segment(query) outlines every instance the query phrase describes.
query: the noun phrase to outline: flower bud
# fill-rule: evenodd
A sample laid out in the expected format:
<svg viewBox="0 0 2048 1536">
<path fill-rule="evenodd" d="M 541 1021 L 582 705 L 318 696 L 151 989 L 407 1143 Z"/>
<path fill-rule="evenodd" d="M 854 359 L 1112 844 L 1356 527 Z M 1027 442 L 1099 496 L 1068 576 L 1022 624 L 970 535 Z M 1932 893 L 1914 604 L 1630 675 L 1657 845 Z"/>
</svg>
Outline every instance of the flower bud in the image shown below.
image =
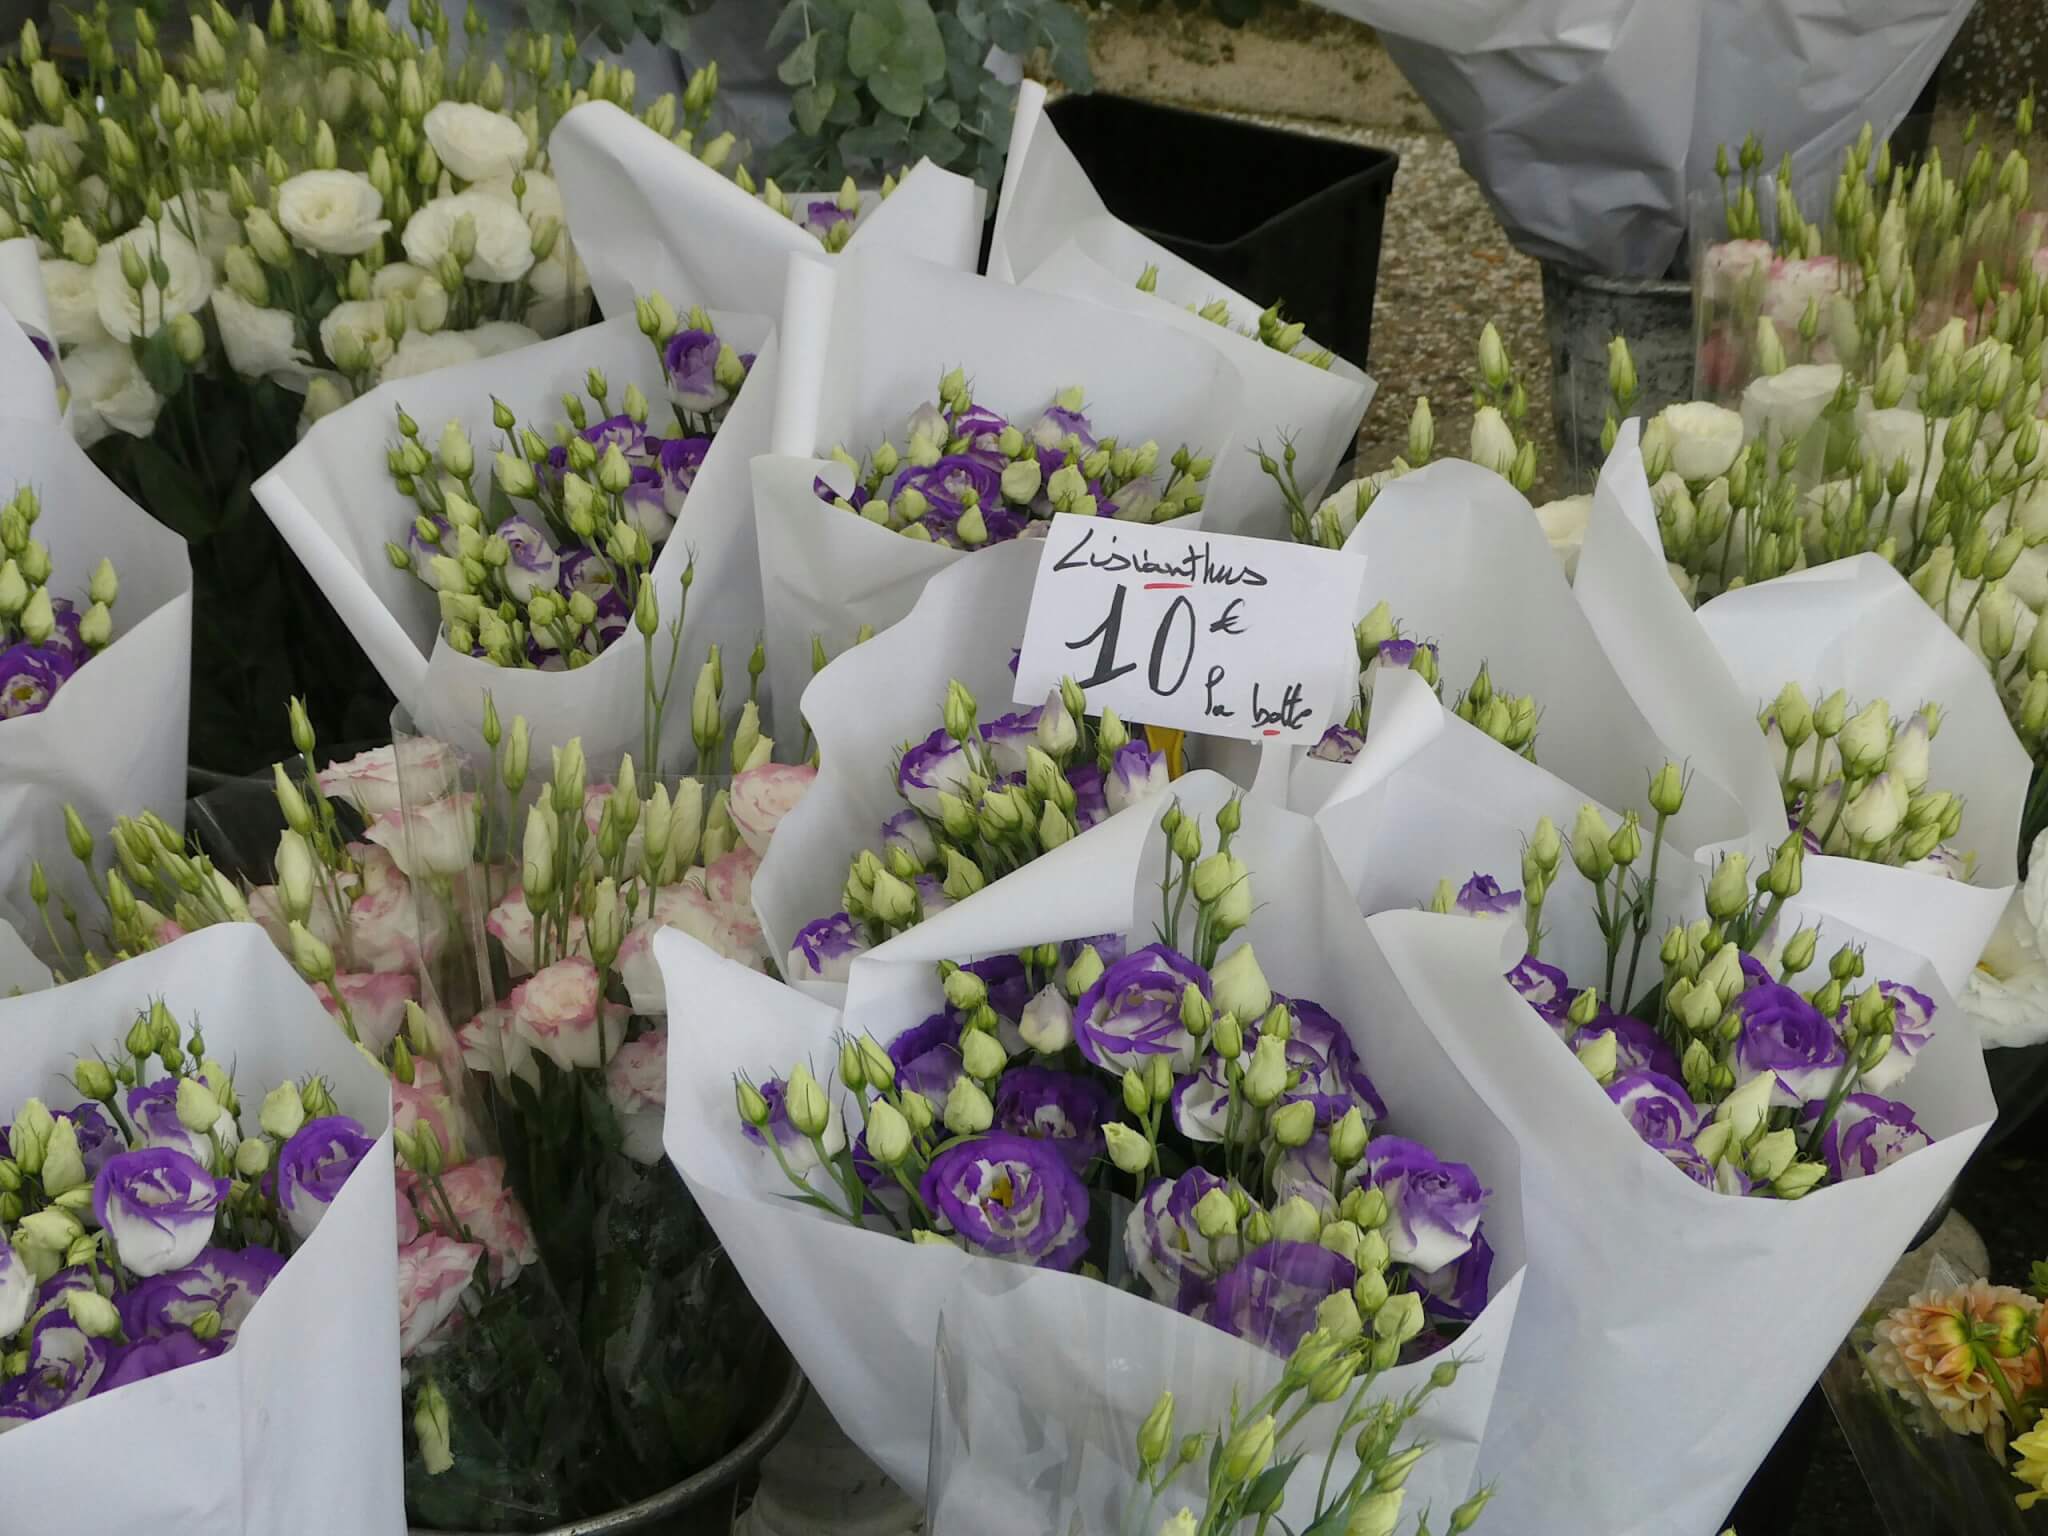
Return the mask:
<svg viewBox="0 0 2048 1536">
<path fill-rule="evenodd" d="M 1683 772 L 1676 763 L 1667 761 L 1658 771 L 1651 781 L 1648 798 L 1653 809 L 1661 816 L 1674 816 L 1682 809 L 1685 787 Z"/>
<path fill-rule="evenodd" d="M 1109 1159 L 1120 1171 L 1133 1176 L 1143 1173 L 1150 1165 L 1153 1154 L 1151 1145 L 1145 1135 L 1118 1121 L 1106 1124 L 1102 1127 Z"/>
<path fill-rule="evenodd" d="M 1597 882 L 1604 879 L 1613 867 L 1613 859 L 1609 849 L 1611 834 L 1598 809 L 1590 803 L 1584 803 L 1579 810 L 1571 842 L 1571 852 L 1574 863 L 1587 880 Z"/>
<path fill-rule="evenodd" d="M 1315 1112 L 1313 1103 L 1304 1099 L 1295 1101 L 1275 1110 L 1270 1119 L 1270 1129 L 1275 1142 L 1284 1149 L 1304 1146 L 1314 1133 Z"/>
<path fill-rule="evenodd" d="M 1267 1414 L 1238 1428 L 1223 1447 L 1221 1470 L 1226 1485 L 1246 1483 L 1263 1471 L 1273 1455 L 1276 1429 L 1274 1416 Z"/>
<path fill-rule="evenodd" d="M 989 1128 L 993 1120 L 993 1106 L 986 1094 L 971 1077 L 962 1075 L 954 1084 L 947 1097 L 943 1118 L 947 1130 L 957 1136 L 977 1135 Z"/>
<path fill-rule="evenodd" d="M 1748 857 L 1740 852 L 1724 855 L 1716 865 L 1708 886 L 1706 901 L 1709 914 L 1717 920 L 1727 921 L 1745 909 L 1749 903 Z"/>
</svg>

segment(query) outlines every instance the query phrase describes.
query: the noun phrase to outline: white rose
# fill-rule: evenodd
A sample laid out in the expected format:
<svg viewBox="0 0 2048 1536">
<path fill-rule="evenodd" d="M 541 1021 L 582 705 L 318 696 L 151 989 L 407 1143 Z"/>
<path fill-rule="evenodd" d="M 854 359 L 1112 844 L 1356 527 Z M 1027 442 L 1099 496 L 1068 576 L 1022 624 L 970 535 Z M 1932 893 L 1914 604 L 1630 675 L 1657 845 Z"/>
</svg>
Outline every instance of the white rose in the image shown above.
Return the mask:
<svg viewBox="0 0 2048 1536">
<path fill-rule="evenodd" d="M 1762 375 L 1752 381 L 1744 391 L 1741 414 L 1745 432 L 1751 438 L 1762 436 L 1769 428 L 1779 441 L 1799 439 L 1813 426 L 1841 386 L 1842 368 L 1833 364 L 1798 364 L 1786 368 L 1776 375 Z"/>
<path fill-rule="evenodd" d="M 1672 471 L 1691 484 L 1703 483 L 1726 473 L 1744 446 L 1744 419 L 1734 411 L 1701 400 L 1670 405 L 1660 414 L 1669 434 Z"/>
<path fill-rule="evenodd" d="M 511 321 L 490 321 L 458 334 L 467 338 L 476 349 L 478 356 L 490 357 L 538 343 L 542 338 L 533 328 Z"/>
<path fill-rule="evenodd" d="M 1550 502 L 1535 509 L 1535 515 L 1543 529 L 1552 551 L 1558 558 L 1568 579 L 1575 578 L 1576 567 L 1586 534 L 1592 503 L 1591 495 L 1575 495 Z"/>
<path fill-rule="evenodd" d="M 278 190 L 276 214 L 278 222 L 293 241 L 312 251 L 342 255 L 358 255 L 374 247 L 391 225 L 381 217 L 382 197 L 366 176 L 358 172 L 341 170 L 312 170 L 290 177 Z"/>
<path fill-rule="evenodd" d="M 45 259 L 40 264 L 45 299 L 55 340 L 67 347 L 110 340 L 99 319 L 96 287 L 92 268 L 65 259 Z"/>
<path fill-rule="evenodd" d="M 73 434 L 81 445 L 89 447 L 115 430 L 140 438 L 152 433 L 162 401 L 140 371 L 127 345 L 106 340 L 79 347 L 64 359 L 64 373 L 70 393 L 70 415 Z"/>
<path fill-rule="evenodd" d="M 231 368 L 249 379 L 275 377 L 282 385 L 303 387 L 313 371 L 311 357 L 298 345 L 294 317 L 287 311 L 253 305 L 228 286 L 216 289 L 211 300 L 215 318 Z"/>
<path fill-rule="evenodd" d="M 34 124 L 22 130 L 30 162 L 49 164 L 62 175 L 67 176 L 76 171 L 84 159 L 84 148 L 69 131 L 60 125 L 48 124 Z"/>
<path fill-rule="evenodd" d="M 517 209 L 500 199 L 472 191 L 435 199 L 419 209 L 408 222 L 401 240 L 407 256 L 415 264 L 432 271 L 450 250 L 458 220 L 466 214 L 471 218 L 477 239 L 474 254 L 463 270 L 466 276 L 487 282 L 510 283 L 524 276 L 533 265 L 531 230 Z"/>
<path fill-rule="evenodd" d="M 343 327 L 350 329 L 367 350 L 374 365 L 381 367 L 392 358 L 396 347 L 385 328 L 385 307 L 382 301 L 344 301 L 336 305 L 320 323 L 321 344 L 328 358 L 335 357 L 337 336 Z"/>
<path fill-rule="evenodd" d="M 442 100 L 427 112 L 422 124 L 425 137 L 444 166 L 459 180 L 472 183 L 510 175 L 524 165 L 529 148 L 524 131 L 511 116 L 469 103 Z"/>
<path fill-rule="evenodd" d="M 471 190 L 515 205 L 531 225 L 551 216 L 558 221 L 564 221 L 564 208 L 558 185 L 551 176 L 537 170 L 527 170 L 523 172 L 524 195 L 516 195 L 513 188 L 514 174 L 505 174 L 478 182 Z"/>
<path fill-rule="evenodd" d="M 427 333 L 411 329 L 403 337 L 394 354 L 381 370 L 380 381 L 411 377 L 478 359 L 483 355 L 464 332 Z"/>
<path fill-rule="evenodd" d="M 101 246 L 93 274 L 100 322 L 115 341 L 125 342 L 135 335 L 150 336 L 170 319 L 194 312 L 206 304 L 214 285 L 211 265 L 191 241 L 161 222 L 155 226 L 144 224 Z M 152 279 L 139 293 L 129 285 L 121 269 L 121 250 L 132 247 L 149 266 L 160 255 L 169 283 L 161 288 Z"/>
</svg>

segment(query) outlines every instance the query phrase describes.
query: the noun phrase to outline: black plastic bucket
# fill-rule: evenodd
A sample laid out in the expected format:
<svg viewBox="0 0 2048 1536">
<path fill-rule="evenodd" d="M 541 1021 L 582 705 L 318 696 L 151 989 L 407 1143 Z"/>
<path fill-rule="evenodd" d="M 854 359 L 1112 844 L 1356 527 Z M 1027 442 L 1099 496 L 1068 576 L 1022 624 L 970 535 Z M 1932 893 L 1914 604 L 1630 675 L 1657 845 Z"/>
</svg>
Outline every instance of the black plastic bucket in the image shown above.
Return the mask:
<svg viewBox="0 0 2048 1536">
<path fill-rule="evenodd" d="M 1048 108 L 1052 120 L 1113 213 L 1222 282 L 1265 305 L 1280 299 L 1316 342 L 1361 367 L 1367 362 L 1385 209 L 1399 159 L 1390 151 L 1112 95 L 1067 96 Z"/>
</svg>

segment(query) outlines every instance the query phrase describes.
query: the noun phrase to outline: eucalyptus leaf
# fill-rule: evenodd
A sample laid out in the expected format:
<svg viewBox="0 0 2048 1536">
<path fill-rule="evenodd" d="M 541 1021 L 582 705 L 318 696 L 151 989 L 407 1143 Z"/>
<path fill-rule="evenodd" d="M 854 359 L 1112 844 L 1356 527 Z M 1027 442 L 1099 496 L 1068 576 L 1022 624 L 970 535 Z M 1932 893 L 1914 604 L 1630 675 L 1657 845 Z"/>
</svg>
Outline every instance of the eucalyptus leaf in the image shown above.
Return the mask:
<svg viewBox="0 0 2048 1536">
<path fill-rule="evenodd" d="M 801 85 L 792 92 L 791 100 L 792 118 L 801 133 L 814 136 L 820 132 L 838 97 L 837 87 L 829 80 L 813 85 Z"/>
<path fill-rule="evenodd" d="M 795 87 L 816 84 L 819 47 L 823 34 L 813 32 L 785 57 L 777 69 L 777 76 L 785 84 Z M 805 129 L 806 132 L 816 132 L 813 127 Z"/>
</svg>

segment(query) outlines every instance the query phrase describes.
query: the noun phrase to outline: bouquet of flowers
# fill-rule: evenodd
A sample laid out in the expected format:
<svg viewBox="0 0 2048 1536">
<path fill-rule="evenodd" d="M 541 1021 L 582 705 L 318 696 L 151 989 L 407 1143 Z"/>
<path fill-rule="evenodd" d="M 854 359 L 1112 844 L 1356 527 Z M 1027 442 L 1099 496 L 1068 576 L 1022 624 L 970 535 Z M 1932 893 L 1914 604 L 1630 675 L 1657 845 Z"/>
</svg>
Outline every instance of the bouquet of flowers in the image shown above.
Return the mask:
<svg viewBox="0 0 2048 1536">
<path fill-rule="evenodd" d="M 0 317 L 0 365 L 8 382 L 0 438 L 19 485 L 0 512 L 0 915 L 40 945 L 45 939 L 28 905 L 17 905 L 32 865 L 41 859 L 57 872 L 52 895 L 59 904 L 84 902 L 91 886 L 55 857 L 64 849 L 60 808 L 74 801 L 97 821 L 139 802 L 178 803 L 183 788 L 191 617 L 191 578 L 182 543 L 128 500 L 61 431 L 46 372 L 19 328 Z"/>
<path fill-rule="evenodd" d="M 971 181 L 923 160 L 865 193 L 847 182 L 835 193 L 786 192 L 770 179 L 758 189 L 743 165 L 730 176 L 607 101 L 593 100 L 567 113 L 549 140 L 550 158 L 561 173 L 570 225 L 599 303 L 610 313 L 620 313 L 636 293 L 655 288 L 694 295 L 709 307 L 762 315 L 780 314 L 790 259 L 819 251 L 895 249 L 965 272 L 976 270 L 986 195 Z"/>
<path fill-rule="evenodd" d="M 11 1342 L 0 1376 L 0 1467 L 22 1498 L 70 1499 L 117 1435 L 133 1475 L 98 1488 L 94 1506 L 116 1521 L 165 1520 L 178 1532 L 216 1531 L 247 1519 L 375 1530 L 400 1524 L 392 1154 L 385 1083 L 324 1020 L 305 989 L 252 928 L 194 936 L 159 953 L 67 987 L 0 1003 L 10 1053 L 0 1096 L 10 1111 L 0 1215 L 0 1328 Z M 171 1421 L 229 1426 L 222 1451 L 201 1463 L 163 1426 Z M 71 1093 L 47 1102 L 39 1095 L 68 1077 Z"/>
<path fill-rule="evenodd" d="M 676 938 L 657 944 L 672 998 L 690 997 L 702 1027 L 672 1060 L 668 1148 L 758 1297 L 848 1431 L 906 1487 L 922 1487 L 929 1444 L 930 1318 L 937 1288 L 999 1260 L 1022 1268 L 1049 1305 L 1083 1307 L 1102 1282 L 1073 1274 L 1082 1265 L 1183 1315 L 1171 1347 L 1215 1369 L 1243 1339 L 1284 1355 L 1317 1326 L 1342 1334 L 1371 1317 L 1391 1394 L 1421 1384 L 1451 1338 L 1467 1363 L 1415 1427 L 1451 1447 L 1475 1445 L 1503 1342 L 1519 1247 L 1510 1150 L 1402 1019 L 1400 997 L 1358 935 L 1310 822 L 1241 800 L 1215 775 L 1191 774 L 1162 813 L 1118 817 L 865 955 L 853 969 L 829 1089 L 810 1068 L 834 1015 Z M 1447 1503 L 1468 1492 L 1469 1459 L 1452 1451 L 1429 1477 Z M 871 1347 L 857 1363 L 834 1345 L 857 1297 Z M 737 1077 L 739 1117 L 719 1107 Z M 1164 869 L 1163 905 L 1143 898 Z"/>
<path fill-rule="evenodd" d="M 531 721 L 542 753 L 579 736 L 601 760 L 636 750 L 649 765 L 687 760 L 687 711 L 665 707 L 679 663 L 752 648 L 762 628 L 745 461 L 766 446 L 774 383 L 750 378 L 772 365 L 754 354 L 769 332 L 761 319 L 677 312 L 662 298 L 642 298 L 635 313 L 521 352 L 515 359 L 472 363 L 382 388 L 328 417 L 258 486 L 259 497 L 423 731 L 477 753 L 484 692 Z M 359 466 L 373 455 L 392 471 L 380 490 L 361 485 Z"/>
<path fill-rule="evenodd" d="M 1500 1480 L 1501 1518 L 1532 1532 L 1663 1527 L 1710 1530 L 1732 1503 L 1827 1352 L 1961 1169 L 1994 1114 L 1974 1029 L 1927 962 L 1815 903 L 1811 874 L 1825 859 L 1781 831 L 1773 857 L 1689 856 L 1670 838 L 1691 792 L 1675 763 L 1647 771 L 1649 811 L 1628 816 L 1594 805 L 1542 769 L 1455 730 L 1416 679 L 1390 672 L 1375 697 L 1376 730 L 1345 788 L 1317 821 L 1425 1025 L 1491 1109 L 1518 1132 L 1536 1268 L 1528 1303 L 1544 1324 L 1509 1356 L 1505 1383 L 1525 1394 L 1491 1426 L 1481 1471 Z M 1764 1382 L 1715 1343 L 1737 1333 L 1787 1366 Z M 1644 1456 L 1669 1445 L 1683 1473 L 1646 1473 Z M 1740 1390 L 1749 1409 L 1736 1424 L 1710 1405 Z M 1796 1213 L 1722 1191 L 1797 1198 Z M 1464 872 L 1520 870 L 1515 885 Z M 1675 1396 L 1653 1385 L 1677 1377 L 1693 1389 Z"/>
<path fill-rule="evenodd" d="M 995 278 L 1126 310 L 1170 323 L 1216 347 L 1242 376 L 1254 418 L 1241 437 L 1282 439 L 1303 481 L 1320 490 L 1347 455 L 1376 386 L 1359 368 L 1316 347 L 1299 325 L 1231 290 L 1111 214 L 1045 113 L 1045 89 L 1028 80 L 1020 87 L 987 271 Z M 1213 531 L 1283 537 L 1289 508 L 1247 456 L 1220 456 L 1206 496 L 1213 509 L 1205 524 Z"/>
<path fill-rule="evenodd" d="M 955 516 L 973 502 L 989 542 L 1023 530 L 1009 504 L 1113 502 L 1098 483 L 1106 472 L 1153 516 L 1178 471 L 1191 482 L 1199 460 L 1220 465 L 1237 451 L 1242 383 L 1215 349 L 1156 321 L 884 254 L 793 262 L 779 340 L 783 370 L 771 453 L 752 464 L 762 593 L 769 634 L 816 638 L 830 655 L 844 650 L 862 626 L 883 630 L 908 615 L 927 580 L 969 552 Z M 803 653 L 786 645 L 770 658 L 776 735 L 793 743 L 803 734 L 796 704 L 806 679 Z M 904 412 L 944 375 L 944 408 L 929 404 L 912 423 L 914 439 L 880 453 L 880 466 L 832 456 L 842 444 L 875 449 L 905 429 Z M 1136 446 L 1113 466 L 1093 434 L 1113 430 L 1119 443 L 1192 445 L 1178 455 L 1161 450 L 1136 486 Z M 867 501 L 859 517 L 844 510 L 866 473 L 888 474 L 887 499 Z M 917 523 L 897 481 L 928 506 L 932 538 L 910 537 L 888 525 Z M 1084 420 L 1044 409 L 1057 393 L 1079 385 Z M 1023 455 L 1026 422 L 1045 431 Z M 1012 416 L 1017 437 L 1000 442 Z M 1185 483 L 1180 505 L 1201 487 Z M 1035 466 L 1039 484 L 1023 483 Z"/>
<path fill-rule="evenodd" d="M 2019 1536 L 2042 1529 L 2037 1507 L 2048 1495 L 2048 1435 L 2041 1426 L 2048 1401 L 2048 1329 L 2041 1302 L 2048 1289 L 2048 1264 L 2036 1263 L 2027 1289 L 1958 1276 L 1945 1256 L 1937 1256 L 1919 1289 L 1895 1307 L 1874 1306 L 1860 1319 L 1822 1380 L 1889 1530 L 1951 1533 L 1997 1531 Z"/>
</svg>

